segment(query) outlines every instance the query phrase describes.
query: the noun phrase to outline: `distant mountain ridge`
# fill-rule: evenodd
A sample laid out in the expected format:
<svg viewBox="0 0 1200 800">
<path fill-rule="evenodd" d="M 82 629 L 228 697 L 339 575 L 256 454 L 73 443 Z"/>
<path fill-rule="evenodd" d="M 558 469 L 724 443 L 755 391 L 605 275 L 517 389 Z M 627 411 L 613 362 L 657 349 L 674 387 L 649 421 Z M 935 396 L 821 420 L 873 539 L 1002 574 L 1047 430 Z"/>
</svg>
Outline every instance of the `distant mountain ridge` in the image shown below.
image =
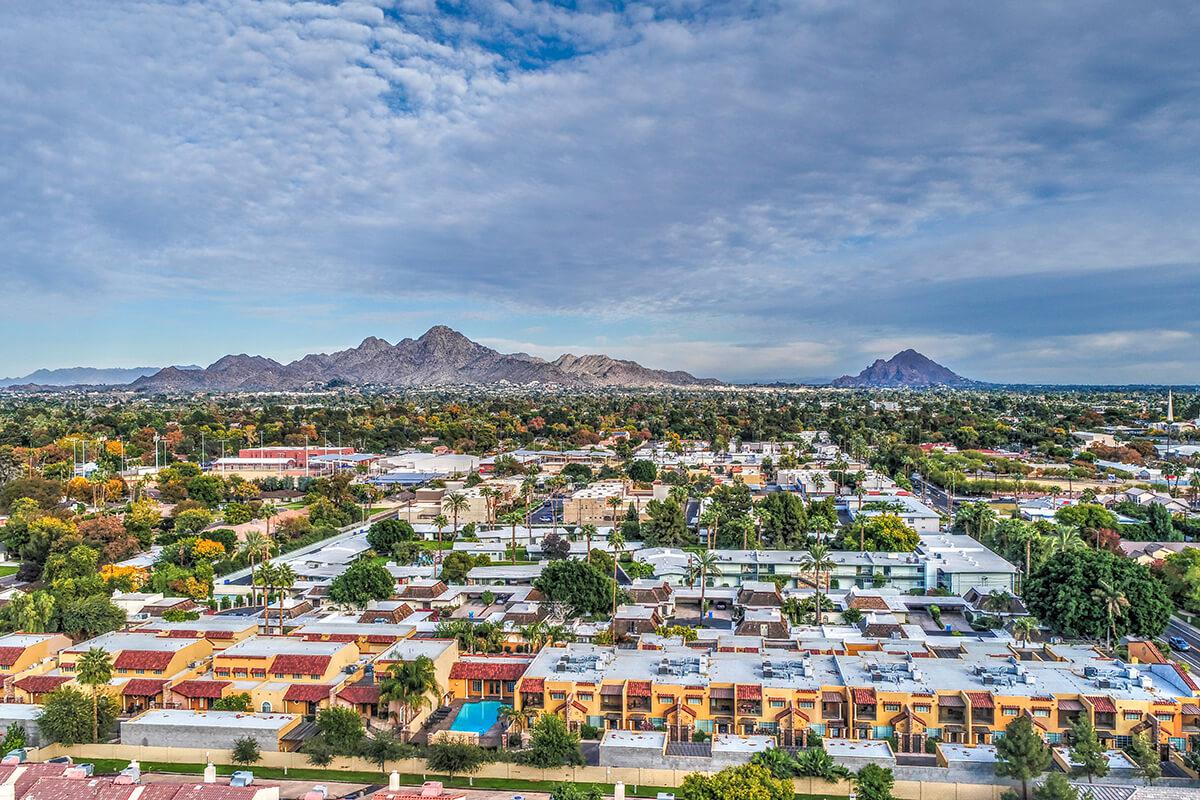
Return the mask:
<svg viewBox="0 0 1200 800">
<path fill-rule="evenodd" d="M 151 367 L 115 368 L 80 367 L 49 369 L 39 369 L 22 377 L 0 378 L 0 388 L 12 386 L 31 385 L 53 387 L 82 385 L 105 386 L 125 385 L 141 377 L 155 374 L 161 370 L 161 365 Z M 177 368 L 184 370 L 197 370 L 201 368 L 195 365 Z"/>
<path fill-rule="evenodd" d="M 439 324 L 417 339 L 406 338 L 393 345 L 378 337 L 369 337 L 356 347 L 328 354 L 309 354 L 287 365 L 263 356 L 227 355 L 202 370 L 186 370 L 170 367 L 151 375 L 139 377 L 130 384 L 131 389 L 149 392 L 296 390 L 339 382 L 350 385 L 409 386 L 511 383 L 519 385 L 538 384 L 581 388 L 698 386 L 721 385 L 716 379 L 700 379 L 686 372 L 649 369 L 635 362 L 613 359 L 604 355 L 564 355 L 551 362 L 522 353 L 506 355 L 478 343 L 450 328 Z"/>
<path fill-rule="evenodd" d="M 964 388 L 983 385 L 979 382 L 965 378 L 911 348 L 900 352 L 888 360 L 878 359 L 856 376 L 845 375 L 833 381 L 830 385 L 836 387 L 863 388 L 926 388 L 940 386 Z"/>
</svg>

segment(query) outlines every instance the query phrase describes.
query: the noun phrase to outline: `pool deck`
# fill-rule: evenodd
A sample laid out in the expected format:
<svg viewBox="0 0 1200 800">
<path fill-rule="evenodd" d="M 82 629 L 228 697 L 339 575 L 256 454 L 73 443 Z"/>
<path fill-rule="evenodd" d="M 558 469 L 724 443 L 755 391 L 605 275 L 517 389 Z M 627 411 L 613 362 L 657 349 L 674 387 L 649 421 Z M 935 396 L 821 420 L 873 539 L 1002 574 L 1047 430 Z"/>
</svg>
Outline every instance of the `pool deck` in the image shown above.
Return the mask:
<svg viewBox="0 0 1200 800">
<path fill-rule="evenodd" d="M 440 719 L 417 732 L 413 737 L 414 744 L 428 744 L 432 736 L 441 731 L 452 730 L 452 725 L 462 707 L 469 702 L 462 699 L 455 699 L 450 702 L 449 712 Z M 479 745 L 485 747 L 499 749 L 502 745 L 502 723 L 498 721 L 484 733 L 478 735 Z"/>
</svg>

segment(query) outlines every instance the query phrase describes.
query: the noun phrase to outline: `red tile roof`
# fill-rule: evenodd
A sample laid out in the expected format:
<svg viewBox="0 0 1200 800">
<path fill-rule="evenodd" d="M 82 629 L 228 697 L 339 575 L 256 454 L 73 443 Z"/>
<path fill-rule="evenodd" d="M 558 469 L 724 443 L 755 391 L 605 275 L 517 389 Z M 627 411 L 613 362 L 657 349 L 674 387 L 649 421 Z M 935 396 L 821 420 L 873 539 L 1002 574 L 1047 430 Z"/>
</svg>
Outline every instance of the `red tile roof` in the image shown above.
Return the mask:
<svg viewBox="0 0 1200 800">
<path fill-rule="evenodd" d="M 495 680 L 514 681 L 520 679 L 529 665 L 526 661 L 500 662 L 459 661 L 452 665 L 449 678 L 456 679 Z"/>
<path fill-rule="evenodd" d="M 173 629 L 166 632 L 166 638 L 200 638 L 200 631 L 194 630 Z"/>
<path fill-rule="evenodd" d="M 127 650 L 121 652 L 113 662 L 113 668 L 119 670 L 149 669 L 156 670 L 163 670 L 167 668 L 174 657 L 175 653 L 168 651 L 149 651 Z"/>
<path fill-rule="evenodd" d="M 875 690 L 872 688 L 852 688 L 853 703 L 861 705 L 873 705 L 877 703 Z"/>
<path fill-rule="evenodd" d="M 283 654 L 275 657 L 270 670 L 273 674 L 285 674 L 319 675 L 324 674 L 332 660 L 330 656 L 310 655 Z"/>
<path fill-rule="evenodd" d="M 357 641 L 357 635 L 353 634 L 347 634 L 331 633 L 329 634 L 315 633 L 304 634 L 304 640 L 309 641 L 326 641 L 338 643 L 347 643 Z"/>
<path fill-rule="evenodd" d="M 284 701 L 318 702 L 329 698 L 331 686 L 326 685 L 314 684 L 294 684 L 289 687 L 284 696 Z"/>
<path fill-rule="evenodd" d="M 644 697 L 650 697 L 652 685 L 650 681 L 630 680 L 626 686 L 626 693 L 629 696 Z"/>
<path fill-rule="evenodd" d="M 1116 713 L 1116 706 L 1110 698 L 1103 696 L 1090 696 L 1086 699 L 1094 706 L 1095 711 L 1103 713 Z"/>
<path fill-rule="evenodd" d="M 150 697 L 157 696 L 162 693 L 166 680 L 145 679 L 135 678 L 126 682 L 122 688 L 122 694 L 125 696 L 142 697 Z"/>
<path fill-rule="evenodd" d="M 521 691 L 529 693 L 544 693 L 545 683 L 545 678 L 526 678 L 521 685 Z"/>
<path fill-rule="evenodd" d="M 984 692 L 966 692 L 967 696 L 973 708 L 995 708 L 993 697 L 988 693 Z"/>
<path fill-rule="evenodd" d="M 221 698 L 224 688 L 230 684 L 226 681 L 200 680 L 190 680 L 178 683 L 171 687 L 171 691 L 187 698 L 208 698 L 217 699 Z"/>
<path fill-rule="evenodd" d="M 23 678 L 14 682 L 14 686 L 32 694 L 50 693 L 63 684 L 71 680 L 69 677 L 63 676 L 36 675 Z"/>
<path fill-rule="evenodd" d="M 379 685 L 352 685 L 347 687 L 338 693 L 337 697 L 347 702 L 354 704 L 377 704 L 380 699 L 380 695 L 381 691 Z"/>
<path fill-rule="evenodd" d="M 1194 691 L 1200 691 L 1200 687 L 1187 672 L 1183 670 L 1181 666 L 1172 660 L 1171 664 L 1177 674 L 1188 688 Z"/>
<path fill-rule="evenodd" d="M 9 667 L 16 663 L 24 652 L 26 648 L 20 647 L 0 647 L 0 666 Z"/>
<path fill-rule="evenodd" d="M 366 638 L 366 642 L 374 644 L 389 644 L 398 641 L 400 637 L 395 635 L 381 634 L 369 634 Z"/>
</svg>

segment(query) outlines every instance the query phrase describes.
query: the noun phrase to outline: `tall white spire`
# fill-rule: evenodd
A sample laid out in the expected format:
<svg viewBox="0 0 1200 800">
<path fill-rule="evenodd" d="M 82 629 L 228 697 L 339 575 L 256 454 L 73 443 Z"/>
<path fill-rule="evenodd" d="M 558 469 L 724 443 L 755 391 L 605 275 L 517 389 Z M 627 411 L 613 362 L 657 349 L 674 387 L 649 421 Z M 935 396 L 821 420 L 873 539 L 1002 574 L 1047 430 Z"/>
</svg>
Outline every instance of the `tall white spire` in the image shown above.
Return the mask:
<svg viewBox="0 0 1200 800">
<path fill-rule="evenodd" d="M 1172 391 L 1170 388 L 1168 391 L 1167 420 L 1168 424 L 1173 422 L 1173 398 Z"/>
</svg>

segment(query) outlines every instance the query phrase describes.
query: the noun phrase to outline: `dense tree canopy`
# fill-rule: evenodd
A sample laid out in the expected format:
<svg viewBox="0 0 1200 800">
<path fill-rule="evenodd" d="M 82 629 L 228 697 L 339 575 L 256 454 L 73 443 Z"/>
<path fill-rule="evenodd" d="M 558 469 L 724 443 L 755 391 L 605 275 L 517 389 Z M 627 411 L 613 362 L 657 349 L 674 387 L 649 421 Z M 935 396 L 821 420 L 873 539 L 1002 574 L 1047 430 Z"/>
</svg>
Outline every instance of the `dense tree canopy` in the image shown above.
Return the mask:
<svg viewBox="0 0 1200 800">
<path fill-rule="evenodd" d="M 1038 568 L 1025 582 L 1023 596 L 1031 614 L 1066 636 L 1104 639 L 1110 622 L 1103 603 L 1094 595 L 1102 582 L 1119 592 L 1127 602 L 1127 607 L 1115 620 L 1116 635 L 1159 636 L 1168 622 L 1172 609 L 1163 584 L 1152 575 L 1148 568 L 1126 558 L 1088 548 L 1078 548 L 1049 560 Z"/>
</svg>

